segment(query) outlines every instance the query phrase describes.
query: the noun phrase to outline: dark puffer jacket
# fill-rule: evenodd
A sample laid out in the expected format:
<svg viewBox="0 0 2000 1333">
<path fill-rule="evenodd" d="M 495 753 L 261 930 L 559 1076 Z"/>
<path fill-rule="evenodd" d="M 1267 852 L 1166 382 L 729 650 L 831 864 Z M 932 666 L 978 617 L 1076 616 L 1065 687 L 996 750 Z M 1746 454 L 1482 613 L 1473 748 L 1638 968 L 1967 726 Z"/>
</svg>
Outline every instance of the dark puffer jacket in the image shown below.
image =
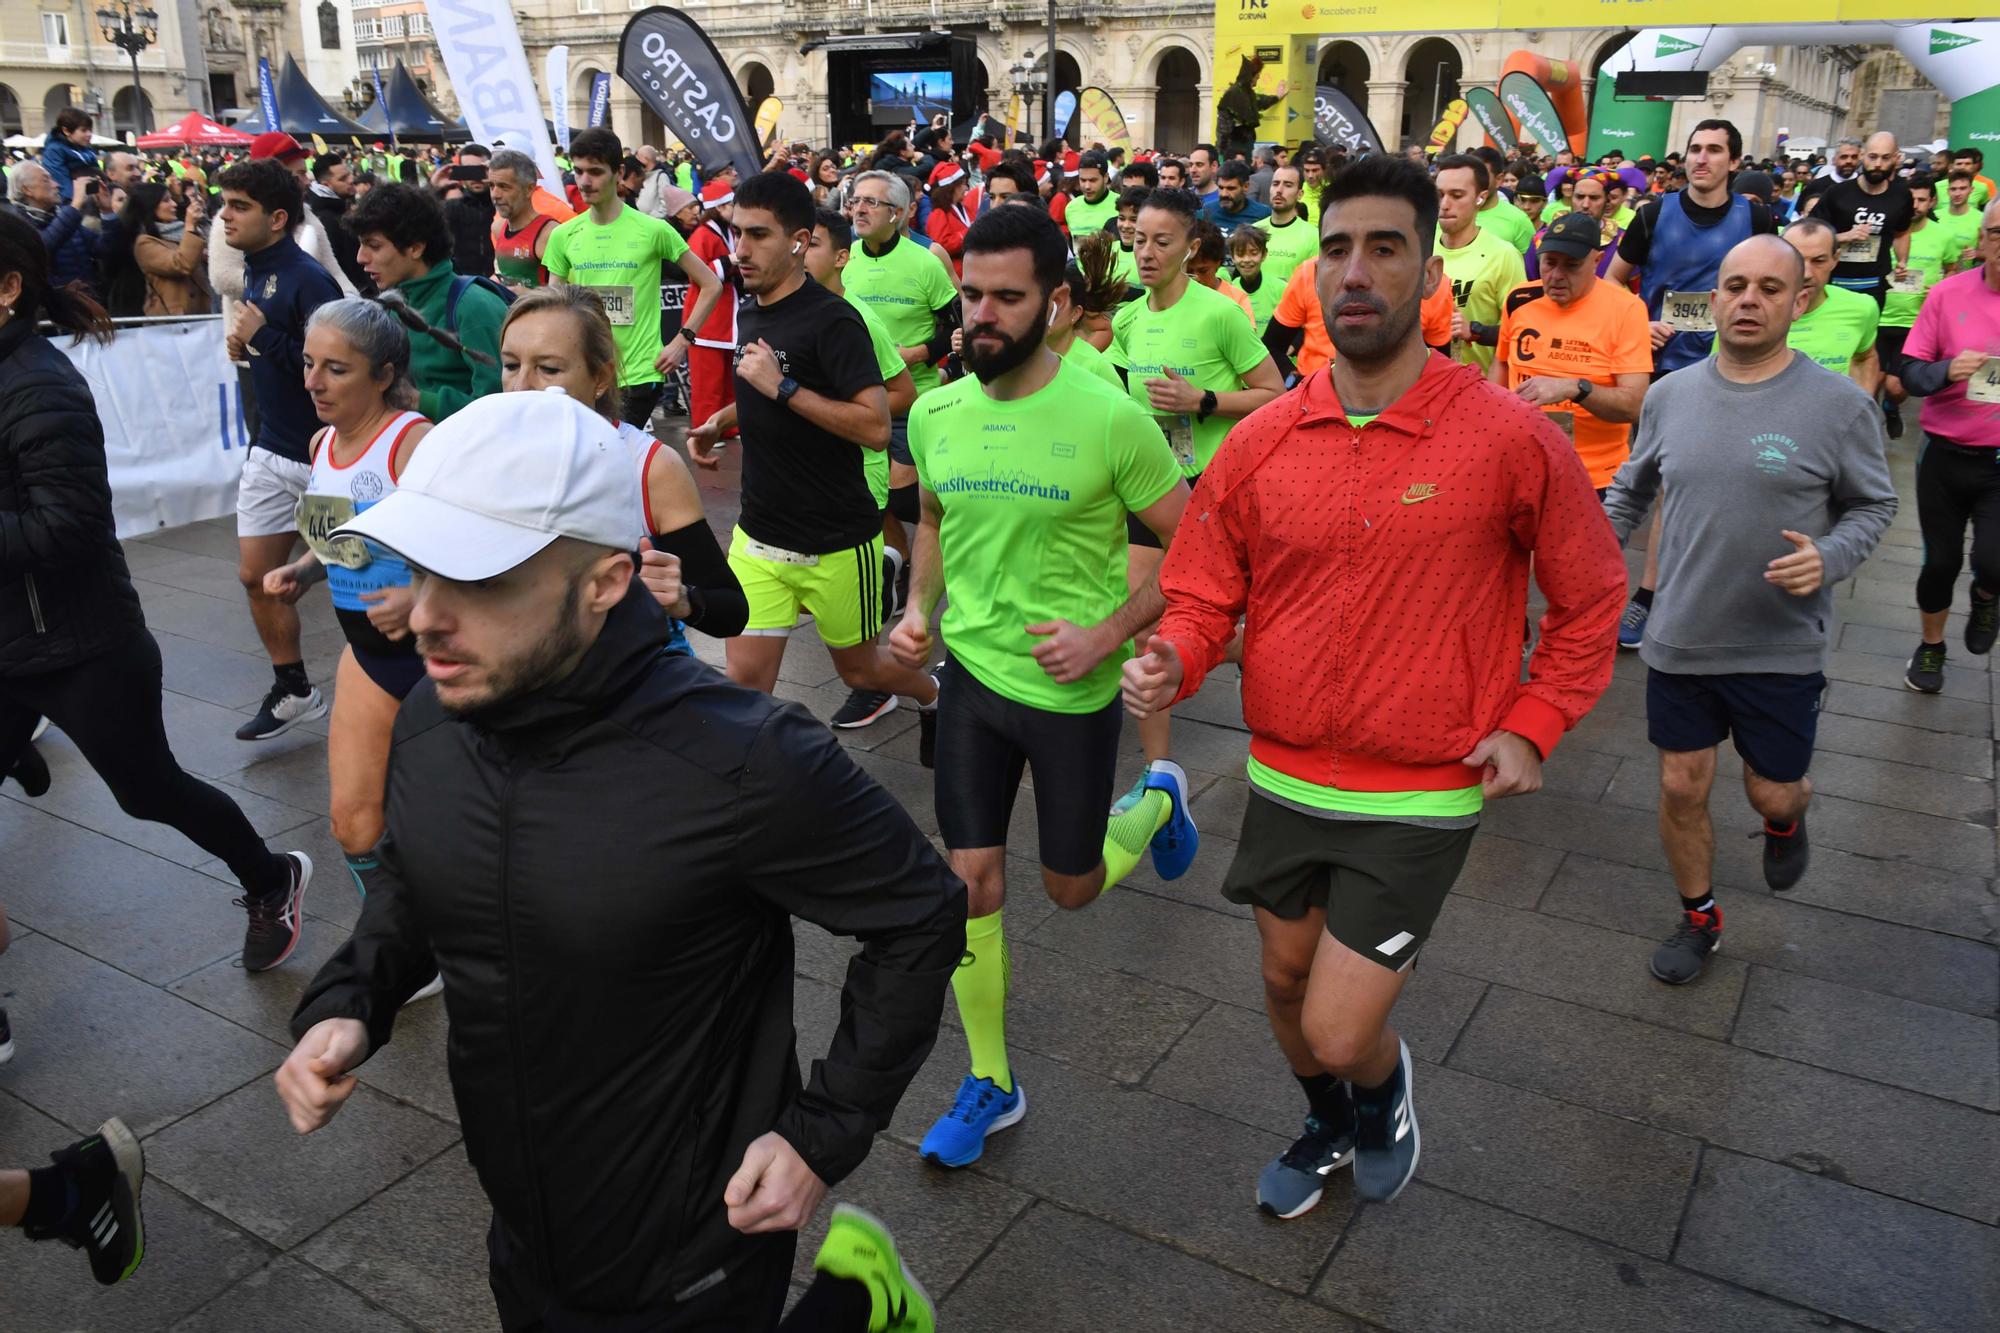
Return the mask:
<svg viewBox="0 0 2000 1333">
<path fill-rule="evenodd" d="M 144 626 L 143 615 L 116 535 L 102 429 L 89 387 L 67 357 L 21 317 L 0 324 L 0 677 L 50 672 L 96 656 L 122 640 L 132 626 Z"/>
</svg>

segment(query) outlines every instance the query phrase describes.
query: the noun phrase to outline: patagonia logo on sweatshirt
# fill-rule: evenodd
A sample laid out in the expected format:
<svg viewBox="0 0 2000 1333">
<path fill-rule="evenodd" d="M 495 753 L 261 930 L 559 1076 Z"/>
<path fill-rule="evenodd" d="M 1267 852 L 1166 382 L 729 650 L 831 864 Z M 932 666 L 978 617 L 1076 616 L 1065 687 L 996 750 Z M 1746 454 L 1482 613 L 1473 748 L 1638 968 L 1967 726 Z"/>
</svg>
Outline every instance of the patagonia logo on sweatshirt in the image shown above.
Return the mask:
<svg viewBox="0 0 2000 1333">
<path fill-rule="evenodd" d="M 1764 433 L 1753 437 L 1750 443 L 1754 452 L 1752 464 L 1757 470 L 1767 475 L 1781 475 L 1786 471 L 1791 457 L 1798 449 L 1797 443 L 1788 436 L 1777 433 Z"/>
</svg>

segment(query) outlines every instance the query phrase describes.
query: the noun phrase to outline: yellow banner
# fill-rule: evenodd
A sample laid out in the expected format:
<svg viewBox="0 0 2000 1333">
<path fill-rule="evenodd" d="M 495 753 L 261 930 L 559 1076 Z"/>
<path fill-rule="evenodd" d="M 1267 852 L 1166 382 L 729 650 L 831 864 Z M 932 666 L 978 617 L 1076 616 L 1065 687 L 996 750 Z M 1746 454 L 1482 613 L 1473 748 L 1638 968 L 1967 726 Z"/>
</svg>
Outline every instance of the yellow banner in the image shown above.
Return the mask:
<svg viewBox="0 0 2000 1333">
<path fill-rule="evenodd" d="M 1433 0 L 1426 4 L 1390 3 L 1385 0 L 1319 3 L 1314 0 L 1218 0 L 1215 19 L 1218 51 L 1231 44 L 1281 43 L 1286 36 L 1516 29 L 1598 28 L 1610 23 L 1629 28 L 1680 28 L 1718 24 L 1767 24 L 1919 18 L 1934 16 L 1939 6 L 1914 0 L 1762 0 L 1747 14 L 1741 0 L 1620 0 L 1612 15 L 1603 0 Z"/>
<path fill-rule="evenodd" d="M 775 135 L 783 109 L 783 101 L 773 96 L 767 96 L 760 104 L 755 114 L 755 128 L 760 145 L 769 145 Z"/>
</svg>

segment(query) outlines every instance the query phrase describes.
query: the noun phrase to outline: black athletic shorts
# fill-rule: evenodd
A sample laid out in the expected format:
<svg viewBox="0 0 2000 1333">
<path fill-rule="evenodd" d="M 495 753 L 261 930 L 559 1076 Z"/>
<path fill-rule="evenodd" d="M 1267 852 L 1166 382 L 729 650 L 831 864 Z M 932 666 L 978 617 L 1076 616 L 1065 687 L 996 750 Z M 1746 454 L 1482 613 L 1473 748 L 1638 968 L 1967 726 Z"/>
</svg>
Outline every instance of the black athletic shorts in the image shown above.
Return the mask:
<svg viewBox="0 0 2000 1333">
<path fill-rule="evenodd" d="M 891 462 L 914 466 L 914 462 L 908 441 L 908 422 L 905 418 L 892 418 L 888 453 Z"/>
<path fill-rule="evenodd" d="M 1128 537 L 1128 546 L 1156 549 L 1164 549 L 1161 540 L 1142 520 L 1135 515 L 1128 513 L 1127 521 Z M 1190 493 L 1198 483 L 1201 473 L 1190 475 L 1183 474 Z"/>
<path fill-rule="evenodd" d="M 1084 875 L 1100 865 L 1118 761 L 1123 709 L 1117 697 L 1093 713 L 1071 714 L 1048 711 L 1014 701 L 985 686 L 955 658 L 941 670 L 934 792 L 939 829 L 948 850 L 1006 846 L 1009 822 L 1025 766 L 1034 776 L 1041 865 L 1057 874 Z"/>
<path fill-rule="evenodd" d="M 1305 813 L 1252 791 L 1246 806 L 1238 849 L 1224 880 L 1222 893 L 1230 901 L 1263 909 L 1284 920 L 1297 920 L 1314 907 L 1326 910 L 1326 930 L 1345 947 L 1391 970 L 1402 970 L 1415 959 L 1466 859 L 1477 827 L 1439 828 L 1389 821 L 1331 819 Z"/>
<path fill-rule="evenodd" d="M 1771 782 L 1788 783 L 1804 778 L 1810 766 L 1825 679 L 1823 674 L 1744 673 L 1715 675 L 1676 674 L 1649 669 L 1647 681 L 1647 717 L 1650 742 L 1663 751 L 1690 752 L 1716 747 L 1727 736 L 1749 769 Z"/>
<path fill-rule="evenodd" d="M 1882 371 L 1887 375 L 1900 376 L 1906 360 L 1903 350 L 1905 342 L 1912 329 L 1906 327 L 1879 326 L 1877 332 L 1876 347 Z"/>
</svg>

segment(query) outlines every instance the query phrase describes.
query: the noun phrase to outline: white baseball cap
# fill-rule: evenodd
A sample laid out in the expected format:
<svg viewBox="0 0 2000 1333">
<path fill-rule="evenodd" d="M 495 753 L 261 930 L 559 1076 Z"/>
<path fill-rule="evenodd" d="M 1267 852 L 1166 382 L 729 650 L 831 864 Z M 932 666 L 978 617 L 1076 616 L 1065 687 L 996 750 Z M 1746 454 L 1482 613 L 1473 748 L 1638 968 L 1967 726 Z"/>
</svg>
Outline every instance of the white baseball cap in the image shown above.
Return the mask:
<svg viewBox="0 0 2000 1333">
<path fill-rule="evenodd" d="M 394 491 L 333 533 L 364 537 L 400 555 L 418 568 L 459 583 L 494 577 L 520 565 L 562 537 L 619 550 L 636 549 L 641 503 L 637 468 L 631 450 L 611 423 L 560 390 L 493 394 L 475 400 L 435 427 L 420 443 Z"/>
</svg>

